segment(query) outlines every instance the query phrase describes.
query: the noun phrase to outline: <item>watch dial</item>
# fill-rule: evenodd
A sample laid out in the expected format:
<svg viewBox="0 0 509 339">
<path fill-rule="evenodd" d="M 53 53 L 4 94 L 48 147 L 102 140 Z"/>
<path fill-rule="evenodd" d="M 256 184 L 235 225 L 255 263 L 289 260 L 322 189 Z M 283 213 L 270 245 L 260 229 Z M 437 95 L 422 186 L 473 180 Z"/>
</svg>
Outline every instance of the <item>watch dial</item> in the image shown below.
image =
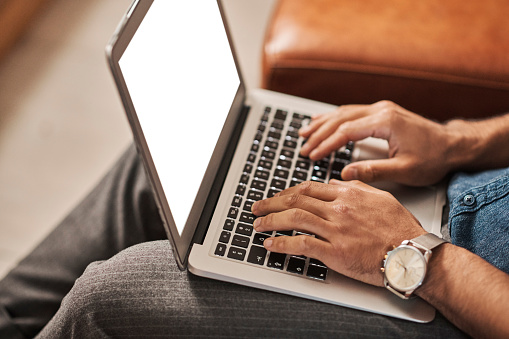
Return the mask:
<svg viewBox="0 0 509 339">
<path fill-rule="evenodd" d="M 419 286 L 424 278 L 426 270 L 426 266 L 424 257 L 420 251 L 413 247 L 409 246 L 401 246 L 392 251 L 388 257 L 385 267 L 386 277 L 392 287 L 401 291 L 409 291 L 414 289 Z"/>
</svg>

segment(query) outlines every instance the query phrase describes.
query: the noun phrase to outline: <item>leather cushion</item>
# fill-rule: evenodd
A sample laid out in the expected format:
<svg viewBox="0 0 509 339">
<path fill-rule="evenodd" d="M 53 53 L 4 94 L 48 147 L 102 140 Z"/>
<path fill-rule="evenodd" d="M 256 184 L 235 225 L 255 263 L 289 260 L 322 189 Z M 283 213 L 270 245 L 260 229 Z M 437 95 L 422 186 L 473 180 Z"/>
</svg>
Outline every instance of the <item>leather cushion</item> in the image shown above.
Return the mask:
<svg viewBox="0 0 509 339">
<path fill-rule="evenodd" d="M 509 33 L 509 22 L 505 15 L 509 10 L 509 2 L 503 0 L 463 1 L 456 0 L 442 1 L 436 0 L 418 1 L 388 0 L 384 1 L 370 0 L 359 1 L 347 0 L 279 0 L 266 35 L 263 57 L 263 87 L 273 90 L 340 105 L 351 103 L 370 103 L 384 99 L 392 100 L 411 110 L 437 120 L 445 120 L 455 117 L 475 118 L 488 116 L 509 111 L 509 53 L 505 47 Z"/>
</svg>

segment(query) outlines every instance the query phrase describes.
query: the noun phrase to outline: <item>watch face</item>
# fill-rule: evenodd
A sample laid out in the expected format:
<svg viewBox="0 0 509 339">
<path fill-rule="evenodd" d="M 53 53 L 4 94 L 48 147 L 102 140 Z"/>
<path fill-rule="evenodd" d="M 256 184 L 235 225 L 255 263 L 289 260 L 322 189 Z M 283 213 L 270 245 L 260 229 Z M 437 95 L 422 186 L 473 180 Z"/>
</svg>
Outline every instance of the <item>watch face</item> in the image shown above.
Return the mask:
<svg viewBox="0 0 509 339">
<path fill-rule="evenodd" d="M 412 291 L 422 283 L 426 272 L 426 262 L 424 256 L 419 250 L 412 246 L 400 246 L 392 251 L 386 259 L 385 270 L 385 275 L 391 287 L 403 292 Z"/>
</svg>

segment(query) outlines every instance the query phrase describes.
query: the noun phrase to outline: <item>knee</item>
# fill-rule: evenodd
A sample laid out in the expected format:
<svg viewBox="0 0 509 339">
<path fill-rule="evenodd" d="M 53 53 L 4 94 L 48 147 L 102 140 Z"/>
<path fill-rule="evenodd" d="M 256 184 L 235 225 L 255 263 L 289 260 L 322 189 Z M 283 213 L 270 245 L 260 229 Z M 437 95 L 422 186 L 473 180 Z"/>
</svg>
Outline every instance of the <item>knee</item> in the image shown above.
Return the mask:
<svg viewBox="0 0 509 339">
<path fill-rule="evenodd" d="M 77 279 L 69 294 L 65 297 L 59 310 L 49 326 L 52 331 L 59 330 L 64 337 L 80 337 L 77 333 L 101 333 L 109 335 L 118 330 L 129 327 L 130 321 L 144 317 L 154 312 L 155 300 L 161 297 L 156 294 L 159 287 L 169 280 L 168 275 L 175 273 L 180 273 L 171 259 L 171 250 L 168 241 L 159 241 L 151 243 L 140 244 L 127 249 L 106 261 L 93 263 L 89 265 L 81 277 Z"/>
</svg>

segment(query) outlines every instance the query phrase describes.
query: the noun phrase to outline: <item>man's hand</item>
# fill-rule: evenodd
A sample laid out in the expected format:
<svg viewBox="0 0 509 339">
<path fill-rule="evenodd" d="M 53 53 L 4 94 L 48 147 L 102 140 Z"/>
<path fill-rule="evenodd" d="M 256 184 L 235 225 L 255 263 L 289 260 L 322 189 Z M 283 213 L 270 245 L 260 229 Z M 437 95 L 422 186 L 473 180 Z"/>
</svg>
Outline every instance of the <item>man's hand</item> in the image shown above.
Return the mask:
<svg viewBox="0 0 509 339">
<path fill-rule="evenodd" d="M 389 144 L 389 159 L 364 161 L 349 164 L 343 171 L 342 176 L 344 180 L 360 180 L 364 182 L 383 181 L 387 180 L 414 186 L 423 186 L 439 182 L 452 168 L 453 150 L 458 138 L 456 129 L 449 126 L 433 122 L 409 111 L 389 101 L 383 101 L 370 105 L 353 105 L 341 106 L 333 113 L 315 116 L 310 124 L 300 130 L 300 135 L 308 140 L 301 150 L 302 156 L 308 156 L 314 161 L 322 158 L 344 145 L 349 141 L 356 141 L 371 137 L 379 138 L 387 140 Z"/>
<path fill-rule="evenodd" d="M 398 245 L 405 239 L 411 239 L 425 233 L 417 220 L 390 194 L 358 181 L 344 182 L 334 180 L 329 184 L 305 182 L 282 192 L 274 197 L 254 203 L 251 211 L 258 216 L 265 216 L 257 218 L 254 224 L 256 231 L 289 230 L 296 230 L 317 235 L 313 237 L 304 235 L 291 237 L 284 236 L 266 239 L 264 246 L 270 251 L 311 257 L 320 260 L 332 269 L 349 277 L 374 285 L 383 286 L 383 276 L 380 270 L 382 260 L 387 251 Z"/>
</svg>

